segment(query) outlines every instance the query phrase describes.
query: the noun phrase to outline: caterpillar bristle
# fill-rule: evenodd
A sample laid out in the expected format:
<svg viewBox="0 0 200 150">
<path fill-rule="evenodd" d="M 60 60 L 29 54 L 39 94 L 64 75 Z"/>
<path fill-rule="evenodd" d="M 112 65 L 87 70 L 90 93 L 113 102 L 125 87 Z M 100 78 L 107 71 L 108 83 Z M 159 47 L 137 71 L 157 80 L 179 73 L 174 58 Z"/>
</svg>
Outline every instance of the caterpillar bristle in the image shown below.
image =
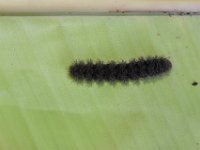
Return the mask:
<svg viewBox="0 0 200 150">
<path fill-rule="evenodd" d="M 119 81 L 122 82 L 126 82 L 132 80 L 138 80 L 143 78 L 147 78 L 157 76 L 167 72 L 172 68 L 172 64 L 171 63 L 167 58 L 154 56 L 156 57 L 149 57 L 145 59 L 142 57 L 137 60 L 135 59 L 130 60 L 127 64 L 127 62 L 123 60 L 119 63 L 117 63 L 114 61 L 109 61 L 108 63 L 104 63 L 104 62 L 99 60 L 96 63 L 91 60 L 86 61 L 86 63 L 83 61 L 76 61 L 70 66 L 69 71 L 70 76 L 76 80 L 95 81 L 100 82 L 104 81 L 113 82 Z"/>
</svg>

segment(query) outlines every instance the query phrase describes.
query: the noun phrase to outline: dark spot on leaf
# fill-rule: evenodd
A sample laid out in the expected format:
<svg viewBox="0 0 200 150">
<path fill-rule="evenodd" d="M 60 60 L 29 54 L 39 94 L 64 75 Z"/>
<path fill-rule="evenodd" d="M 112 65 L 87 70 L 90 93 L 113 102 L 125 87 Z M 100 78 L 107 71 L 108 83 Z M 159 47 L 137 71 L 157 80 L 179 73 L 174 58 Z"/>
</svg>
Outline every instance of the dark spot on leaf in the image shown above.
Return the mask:
<svg viewBox="0 0 200 150">
<path fill-rule="evenodd" d="M 194 81 L 192 84 L 192 86 L 197 86 L 198 84 L 198 82 Z"/>
</svg>

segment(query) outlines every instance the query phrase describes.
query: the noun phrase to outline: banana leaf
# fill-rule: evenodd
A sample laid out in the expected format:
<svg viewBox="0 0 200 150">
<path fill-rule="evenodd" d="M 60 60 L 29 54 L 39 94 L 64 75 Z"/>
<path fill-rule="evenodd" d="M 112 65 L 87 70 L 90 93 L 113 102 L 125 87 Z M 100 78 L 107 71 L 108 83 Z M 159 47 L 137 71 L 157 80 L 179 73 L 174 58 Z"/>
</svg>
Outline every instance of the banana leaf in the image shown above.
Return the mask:
<svg viewBox="0 0 200 150">
<path fill-rule="evenodd" d="M 200 149 L 200 89 L 198 83 L 200 79 L 200 16 L 194 16 L 80 16 L 55 16 L 53 17 L 0 17 L 0 149 L 5 150 L 116 150 L 195 150 Z M 171 61 L 173 66 L 171 72 L 165 76 L 124 84 L 118 83 L 114 85 L 107 83 L 100 85 L 96 83 L 78 83 L 71 79 L 68 73 L 69 66 L 76 60 L 99 60 L 108 61 L 113 60 L 118 61 L 150 56 L 161 56 L 166 57 Z M 197 82 L 196 86 L 192 83 Z"/>
</svg>

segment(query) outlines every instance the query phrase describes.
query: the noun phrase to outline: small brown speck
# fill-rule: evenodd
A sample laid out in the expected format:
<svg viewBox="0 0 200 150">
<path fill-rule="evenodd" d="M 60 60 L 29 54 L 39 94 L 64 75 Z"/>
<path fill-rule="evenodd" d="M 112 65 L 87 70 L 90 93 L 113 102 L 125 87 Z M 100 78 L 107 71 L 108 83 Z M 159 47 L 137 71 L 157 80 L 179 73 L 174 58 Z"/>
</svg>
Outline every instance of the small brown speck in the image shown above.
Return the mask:
<svg viewBox="0 0 200 150">
<path fill-rule="evenodd" d="M 192 86 L 197 86 L 198 84 L 198 82 L 194 81 L 192 84 Z"/>
<path fill-rule="evenodd" d="M 157 33 L 157 36 L 160 36 L 160 33 Z"/>
</svg>

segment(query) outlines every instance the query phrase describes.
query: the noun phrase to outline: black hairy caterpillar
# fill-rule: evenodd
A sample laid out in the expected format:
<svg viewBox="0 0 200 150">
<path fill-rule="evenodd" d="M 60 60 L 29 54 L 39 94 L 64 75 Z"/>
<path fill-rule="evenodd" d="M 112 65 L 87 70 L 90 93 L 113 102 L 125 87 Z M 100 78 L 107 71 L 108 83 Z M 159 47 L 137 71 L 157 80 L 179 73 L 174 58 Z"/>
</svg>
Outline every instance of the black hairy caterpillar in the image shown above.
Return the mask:
<svg viewBox="0 0 200 150">
<path fill-rule="evenodd" d="M 131 80 L 138 80 L 142 78 L 147 78 L 157 76 L 169 71 L 172 67 L 172 65 L 170 61 L 166 58 L 162 57 L 149 57 L 145 59 L 141 58 L 137 60 L 133 59 L 127 63 L 126 61 L 122 61 L 119 63 L 114 62 L 116 61 L 111 61 L 107 63 L 101 62 L 103 61 L 98 61 L 95 63 L 91 60 L 87 61 L 86 63 L 82 61 L 77 61 L 72 64 L 69 69 L 69 72 L 70 76 L 76 80 L 81 81 L 85 80 L 88 81 L 99 81 L 97 82 L 106 81 L 113 82 L 117 81 L 124 82 Z"/>
</svg>

